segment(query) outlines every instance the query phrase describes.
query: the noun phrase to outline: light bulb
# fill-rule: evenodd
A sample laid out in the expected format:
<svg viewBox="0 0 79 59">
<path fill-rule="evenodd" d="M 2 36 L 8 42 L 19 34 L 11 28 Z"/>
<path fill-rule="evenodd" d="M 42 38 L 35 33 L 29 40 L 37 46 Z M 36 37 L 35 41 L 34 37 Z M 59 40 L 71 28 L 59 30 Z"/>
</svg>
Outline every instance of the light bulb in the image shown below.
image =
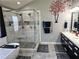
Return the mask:
<svg viewBox="0 0 79 59">
<path fill-rule="evenodd" d="M 18 5 L 22 3 L 18 1 L 17 3 Z"/>
</svg>

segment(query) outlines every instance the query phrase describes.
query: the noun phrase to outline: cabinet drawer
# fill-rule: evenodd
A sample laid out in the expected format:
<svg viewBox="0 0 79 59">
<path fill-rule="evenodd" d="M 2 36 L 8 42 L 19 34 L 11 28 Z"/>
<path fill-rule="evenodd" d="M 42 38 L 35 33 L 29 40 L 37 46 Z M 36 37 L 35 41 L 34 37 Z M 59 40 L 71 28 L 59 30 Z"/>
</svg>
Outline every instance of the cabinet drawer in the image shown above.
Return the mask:
<svg viewBox="0 0 79 59">
<path fill-rule="evenodd" d="M 79 48 L 75 46 L 74 46 L 73 50 L 74 48 L 74 52 L 76 52 L 79 56 Z"/>
<path fill-rule="evenodd" d="M 69 41 L 69 39 L 63 35 L 61 35 L 61 39 L 67 41 Z"/>
<path fill-rule="evenodd" d="M 70 40 L 69 43 L 72 47 L 73 45 L 73 44 Z"/>
<path fill-rule="evenodd" d="M 68 42 L 66 41 L 64 41 L 67 46 L 68 44 Z"/>
<path fill-rule="evenodd" d="M 65 37 L 62 33 L 61 36 L 61 37 Z"/>
<path fill-rule="evenodd" d="M 75 45 L 73 45 L 74 52 L 75 51 L 79 51 L 79 48 Z"/>
<path fill-rule="evenodd" d="M 60 38 L 63 40 L 64 42 L 64 38 Z"/>
<path fill-rule="evenodd" d="M 62 37 L 61 40 L 62 44 L 64 44 L 64 39 Z"/>
<path fill-rule="evenodd" d="M 69 39 L 65 37 L 64 39 L 67 41 L 69 41 Z"/>
<path fill-rule="evenodd" d="M 67 48 L 64 47 L 64 50 L 67 51 Z"/>
</svg>

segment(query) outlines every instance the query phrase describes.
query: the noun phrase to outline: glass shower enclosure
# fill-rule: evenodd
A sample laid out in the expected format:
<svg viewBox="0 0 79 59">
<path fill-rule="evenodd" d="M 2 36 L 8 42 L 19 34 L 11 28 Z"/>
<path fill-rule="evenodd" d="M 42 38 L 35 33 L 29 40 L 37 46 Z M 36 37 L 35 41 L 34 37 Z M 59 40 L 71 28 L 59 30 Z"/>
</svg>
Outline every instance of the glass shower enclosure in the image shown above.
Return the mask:
<svg viewBox="0 0 79 59">
<path fill-rule="evenodd" d="M 37 11 L 33 10 L 24 10 L 26 11 L 12 12 L 13 11 L 7 12 L 3 11 L 5 23 L 6 24 L 7 38 L 8 43 L 15 42 L 21 43 L 20 44 L 21 49 L 28 50 L 26 49 L 31 50 L 29 49 L 34 50 L 36 50 L 40 41 L 40 34 L 39 30 L 40 32 L 39 18 L 39 13 Z"/>
</svg>

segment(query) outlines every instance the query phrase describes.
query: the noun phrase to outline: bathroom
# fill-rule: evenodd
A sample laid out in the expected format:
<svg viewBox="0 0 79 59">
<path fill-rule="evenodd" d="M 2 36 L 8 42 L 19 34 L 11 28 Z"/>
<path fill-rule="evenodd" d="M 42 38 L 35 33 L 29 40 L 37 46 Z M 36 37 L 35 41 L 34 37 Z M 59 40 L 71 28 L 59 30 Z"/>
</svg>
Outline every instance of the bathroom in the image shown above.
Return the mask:
<svg viewBox="0 0 79 59">
<path fill-rule="evenodd" d="M 0 27 L 1 25 L 0 29 L 1 33 L 0 31 L 0 36 L 2 35 L 4 36 L 0 38 L 0 45 L 1 47 L 6 44 L 13 43 L 18 43 L 19 45 L 19 49 L 18 56 L 14 59 L 79 59 L 79 57 L 78 53 L 75 53 L 78 52 L 73 49 L 79 50 L 78 45 L 78 38 L 79 40 L 78 33 L 79 35 L 78 31 L 79 13 L 78 14 L 79 10 L 79 1 L 77 0 L 61 0 L 63 1 L 57 0 L 16 0 L 12 1 L 8 0 L 4 1 L 6 0 L 0 0 L 0 4 L 2 12 L 0 14 L 2 13 L 4 15 L 0 15 L 2 18 L 0 21 L 1 22 Z M 58 7 L 58 11 L 56 11 L 57 14 L 53 13 L 55 12 L 54 7 Z M 68 41 L 64 39 L 63 37 L 67 37 Z M 72 53 L 70 52 L 71 50 L 76 51 Z M 55 6 L 56 5 L 53 5 L 57 3 L 60 3 Z M 69 46 L 69 48 L 67 47 L 65 47 L 65 45 Z M 5 58 L 0 57 L 0 59 L 2 58 L 3 59 L 7 59 Z M 72 45 L 67 45 L 70 43 Z M 4 23 L 2 23 L 2 20 L 3 20 Z M 68 52 L 66 52 L 67 50 L 68 48 Z M 2 34 L 6 33 L 5 34 L 5 35 Z M 11 56 L 10 59 L 12 59 Z M 4 30 L 3 28 L 4 26 Z M 73 42 L 73 46 L 72 44 Z M 74 47 L 75 45 L 75 49 Z M 70 50 L 69 49 L 70 47 Z M 75 55 L 77 56 L 74 56 Z"/>
</svg>

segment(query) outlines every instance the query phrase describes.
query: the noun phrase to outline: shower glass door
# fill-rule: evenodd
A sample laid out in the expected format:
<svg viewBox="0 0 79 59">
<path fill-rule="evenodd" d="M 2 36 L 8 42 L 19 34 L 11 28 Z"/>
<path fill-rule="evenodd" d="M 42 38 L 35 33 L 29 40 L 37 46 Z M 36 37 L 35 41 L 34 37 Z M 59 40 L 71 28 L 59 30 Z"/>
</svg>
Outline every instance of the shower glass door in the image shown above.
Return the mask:
<svg viewBox="0 0 79 59">
<path fill-rule="evenodd" d="M 4 12 L 4 18 L 6 26 L 7 36 L 7 41 L 10 42 L 19 42 L 22 46 L 20 47 L 25 48 L 32 48 L 30 47 L 34 48 L 35 46 L 39 41 L 39 21 L 37 13 L 33 11 L 21 11 L 20 14 L 18 14 L 10 12 Z M 14 26 L 15 26 L 13 22 L 13 18 L 11 17 L 16 16 L 18 20 L 18 29 L 19 30 L 15 31 Z M 16 19 L 15 18 L 15 20 L 16 20 Z"/>
</svg>

